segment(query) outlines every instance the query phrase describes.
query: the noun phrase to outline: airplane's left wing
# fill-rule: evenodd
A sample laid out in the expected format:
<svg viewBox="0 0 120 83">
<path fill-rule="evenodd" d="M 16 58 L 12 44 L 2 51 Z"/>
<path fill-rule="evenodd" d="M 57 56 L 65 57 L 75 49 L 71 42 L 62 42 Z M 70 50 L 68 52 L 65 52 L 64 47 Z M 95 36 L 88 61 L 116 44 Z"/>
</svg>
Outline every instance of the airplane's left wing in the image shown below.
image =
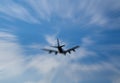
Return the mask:
<svg viewBox="0 0 120 83">
<path fill-rule="evenodd" d="M 52 53 L 52 52 L 56 54 L 57 56 L 58 51 L 49 49 L 43 49 L 42 50 L 50 52 L 48 53 Z"/>
<path fill-rule="evenodd" d="M 67 50 L 66 49 L 66 53 L 69 52 L 67 53 L 71 53 L 71 51 L 74 51 L 75 53 L 75 49 L 79 48 L 81 46 L 76 46 L 74 47 Z"/>
</svg>

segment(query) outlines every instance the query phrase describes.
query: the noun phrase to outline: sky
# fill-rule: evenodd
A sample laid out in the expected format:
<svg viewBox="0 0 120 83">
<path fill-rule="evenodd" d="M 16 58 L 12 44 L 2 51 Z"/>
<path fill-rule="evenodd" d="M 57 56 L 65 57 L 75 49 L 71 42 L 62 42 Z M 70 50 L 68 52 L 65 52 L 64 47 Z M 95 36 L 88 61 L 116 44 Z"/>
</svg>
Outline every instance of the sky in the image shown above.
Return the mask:
<svg viewBox="0 0 120 83">
<path fill-rule="evenodd" d="M 120 57 L 120 0 L 0 0 L 0 83 L 120 83 L 120 63 L 119 65 Z M 81 47 L 70 54 L 64 56 L 61 54 L 55 55 L 54 53 L 50 54 L 40 49 L 43 48 L 50 48 L 51 45 L 56 45 L 56 39 L 59 38 L 61 44 L 65 44 L 65 49 L 78 45 Z"/>
</svg>

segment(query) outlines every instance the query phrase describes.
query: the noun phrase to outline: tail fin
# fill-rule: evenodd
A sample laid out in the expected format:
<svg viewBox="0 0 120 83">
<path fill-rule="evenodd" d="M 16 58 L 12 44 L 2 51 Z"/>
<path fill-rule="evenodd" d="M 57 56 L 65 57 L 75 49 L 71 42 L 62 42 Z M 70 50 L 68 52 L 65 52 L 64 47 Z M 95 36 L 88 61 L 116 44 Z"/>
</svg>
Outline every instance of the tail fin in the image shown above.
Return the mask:
<svg viewBox="0 0 120 83">
<path fill-rule="evenodd" d="M 50 46 L 56 48 L 60 47 L 59 39 L 57 37 L 57 46 Z"/>
<path fill-rule="evenodd" d="M 57 42 L 58 48 L 60 46 L 59 39 L 57 37 Z"/>
<path fill-rule="evenodd" d="M 59 39 L 57 37 L 57 46 L 50 46 L 56 48 L 60 47 L 64 47 L 66 45 L 60 45 Z"/>
<path fill-rule="evenodd" d="M 57 46 L 51 46 L 49 47 L 58 48 L 58 46 Z"/>
<path fill-rule="evenodd" d="M 66 45 L 60 45 L 59 39 L 57 37 L 57 43 L 58 47 L 64 47 Z"/>
</svg>

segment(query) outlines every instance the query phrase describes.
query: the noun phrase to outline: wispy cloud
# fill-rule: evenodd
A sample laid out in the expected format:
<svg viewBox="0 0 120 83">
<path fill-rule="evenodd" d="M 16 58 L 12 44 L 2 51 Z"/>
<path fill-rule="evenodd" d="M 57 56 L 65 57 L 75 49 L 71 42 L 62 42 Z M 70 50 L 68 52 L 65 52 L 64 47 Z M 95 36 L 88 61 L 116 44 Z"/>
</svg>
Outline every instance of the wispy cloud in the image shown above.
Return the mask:
<svg viewBox="0 0 120 83">
<path fill-rule="evenodd" d="M 59 63 L 57 60 L 49 56 L 45 55 L 41 56 L 43 55 L 35 57 L 34 57 L 30 64 L 30 67 L 33 67 L 37 69 L 38 71 L 39 72 L 44 75 L 51 72 L 51 71 L 55 71 L 53 70 L 58 67 Z M 49 57 L 49 58 L 48 59 L 48 57 Z"/>
<path fill-rule="evenodd" d="M 115 77 L 113 76 L 118 76 L 119 78 L 120 71 L 112 65 L 110 63 L 102 62 L 102 63 L 89 65 L 91 64 L 87 65 L 88 64 L 80 64 L 82 63 L 76 64 L 71 64 L 66 67 L 70 70 L 65 70 L 63 71 L 69 78 L 70 79 L 74 80 L 75 83 L 76 81 L 79 82 L 86 82 L 87 83 L 90 79 L 91 82 L 95 82 L 95 78 L 97 82 L 103 81 L 104 83 L 103 79 L 109 80 L 111 83 L 113 79 L 111 79 Z M 103 72 L 107 72 L 110 73 L 110 78 L 109 76 L 104 74 Z M 102 79 L 99 78 L 100 76 L 101 78 Z M 113 73 L 115 74 L 112 74 Z"/>
<path fill-rule="evenodd" d="M 46 35 L 45 37 L 47 38 L 45 38 L 47 42 L 51 45 L 55 45 L 56 43 L 56 39 L 57 39 L 56 35 Z"/>
<path fill-rule="evenodd" d="M 115 83 L 119 82 L 117 81 L 120 74 L 119 65 L 120 64 L 115 64 L 119 62 L 119 60 L 114 57 L 115 58 L 110 60 L 112 61 L 102 61 L 102 60 L 99 62 L 88 64 L 84 63 L 86 62 L 81 62 L 82 59 L 91 57 L 95 57 L 99 55 L 99 54 L 93 51 L 86 48 L 87 47 L 91 44 L 93 45 L 95 42 L 89 37 L 85 37 L 82 39 L 82 43 L 80 49 L 79 49 L 74 53 L 73 53 L 69 56 L 70 55 L 64 56 L 60 55 L 56 56 L 54 54 L 49 55 L 45 53 L 34 55 L 29 57 L 29 60 L 27 60 L 28 56 L 27 57 L 23 56 L 21 47 L 20 46 L 16 41 L 17 41 L 17 39 L 15 35 L 10 34 L 6 32 L 0 32 L 0 47 L 1 45 L 0 52 L 0 75 L 3 77 L 0 77 L 0 79 L 7 79 L 8 77 L 12 77 L 20 75 L 24 77 L 24 75 L 29 74 L 25 72 L 28 70 L 32 70 L 36 71 L 39 76 L 42 78 L 36 81 L 33 79 L 30 80 L 26 79 L 25 78 L 25 83 L 54 83 L 55 80 L 53 79 L 58 79 L 57 83 L 66 82 L 65 80 L 69 81 L 70 83 L 81 82 L 85 81 L 86 79 L 86 82 L 90 80 L 92 81 L 90 82 L 95 82 L 94 78 L 96 81 L 100 81 L 105 79 L 110 81 L 117 82 Z M 54 41 L 54 36 L 53 38 L 49 36 L 49 38 L 47 37 L 45 38 L 51 40 L 47 42 L 50 42 Z M 103 71 L 104 72 L 106 72 L 110 73 L 110 77 L 107 76 L 109 75 L 104 75 Z M 34 77 L 38 76 L 35 74 L 34 73 Z M 98 78 L 101 76 L 101 79 Z M 27 62 L 27 63 L 24 62 L 28 61 Z M 87 77 L 90 76 L 90 78 Z M 61 79 L 63 80 L 60 80 Z"/>
<path fill-rule="evenodd" d="M 45 0 L 38 0 L 36 1 L 32 0 L 28 0 L 28 4 L 29 2 L 30 4 L 33 8 L 38 14 L 39 17 L 43 19 L 49 20 L 49 16 L 50 17 L 52 13 L 51 6 L 49 3 L 49 1 Z"/>
<path fill-rule="evenodd" d="M 87 82 L 92 80 L 92 82 L 103 80 L 109 80 L 109 82 L 113 81 L 113 83 L 116 82 L 115 83 L 119 82 L 120 72 L 119 58 L 120 58 L 117 54 L 118 53 L 111 54 L 111 51 L 119 51 L 120 46 L 118 44 L 114 45 L 104 45 L 99 47 L 95 46 L 96 41 L 92 40 L 92 36 L 83 37 L 81 41 L 82 41 L 80 45 L 81 47 L 70 55 L 64 56 L 60 55 L 56 56 L 53 54 L 48 55 L 47 53 L 43 53 L 32 55 L 30 57 L 27 55 L 23 55 L 22 51 L 23 51 L 20 44 L 18 44 L 16 36 L 12 34 L 5 32 L 0 32 L 0 47 L 1 45 L 0 52 L 0 79 L 6 79 L 10 77 L 14 77 L 20 75 L 22 79 L 27 73 L 28 75 L 32 72 L 26 72 L 30 70 L 37 72 L 37 75 L 33 74 L 33 77 L 39 78 L 37 81 L 33 80 L 35 78 L 29 79 L 24 78 L 26 82 L 24 83 L 54 83 L 54 79 L 58 79 L 56 83 L 66 83 L 66 79 L 68 83 L 77 83 L 85 81 Z M 6 16 L 11 18 L 13 19 L 17 19 L 28 22 L 35 23 L 42 20 L 46 20 L 50 21 L 54 16 L 60 20 L 64 20 L 64 21 L 68 20 L 74 23 L 92 24 L 96 24 L 104 27 L 105 26 L 110 26 L 112 21 L 114 25 L 114 26 L 118 27 L 119 25 L 119 15 L 113 19 L 112 16 L 107 16 L 109 12 L 116 10 L 118 10 L 120 7 L 117 0 L 112 1 L 112 0 L 101 1 L 101 0 L 95 1 L 97 0 L 79 0 L 81 1 L 61 0 L 52 1 L 46 0 L 32 0 L 22 1 L 30 5 L 33 11 L 34 9 L 34 13 L 37 13 L 38 16 L 33 16 L 36 15 L 36 14 L 32 14 L 29 12 L 29 8 L 27 8 L 21 4 L 15 2 L 11 0 L 9 1 L 0 3 L 0 11 L 2 14 L 2 16 Z M 45 35 L 45 38 L 47 42 L 51 45 L 55 45 L 56 43 L 56 38 L 58 34 L 54 34 L 56 35 Z M 44 45 L 37 44 L 33 44 L 28 47 L 29 48 L 36 49 L 34 50 L 39 49 Z M 110 57 L 106 61 L 99 58 L 99 57 L 103 55 Z M 89 49 L 89 47 L 94 47 L 96 51 L 97 48 L 100 52 L 100 53 L 93 50 L 94 49 Z M 94 63 L 93 64 L 92 60 L 97 58 L 96 62 Z M 91 62 L 90 64 L 86 64 L 89 59 Z M 82 60 L 85 60 L 86 58 L 87 60 L 83 62 Z M 40 78 L 36 76 L 39 74 Z M 26 59 L 26 58 L 30 58 L 28 59 L 30 60 Z M 109 76 L 107 75 L 109 72 Z M 38 17 L 38 19 L 35 18 Z"/>
<path fill-rule="evenodd" d="M 38 23 L 39 21 L 33 17 L 27 9 L 23 6 L 17 3 L 16 4 L 13 0 L 7 1 L 9 0 L 5 1 L 7 0 L 3 1 L 0 3 L 0 13 L 2 13 L 2 16 L 0 17 L 4 16 L 2 17 L 7 16 L 9 19 L 10 17 L 13 21 L 13 19 L 17 19 L 22 20 L 28 22 Z"/>
<path fill-rule="evenodd" d="M 109 21 L 114 19 L 115 22 L 114 23 L 119 21 L 115 21 L 116 18 L 112 18 L 108 16 L 105 15 L 108 14 L 111 10 L 111 12 L 115 10 L 118 10 L 120 7 L 118 4 L 119 2 L 118 0 L 112 1 L 113 0 L 108 1 L 110 0 L 103 1 L 99 0 L 98 1 L 92 0 L 88 1 L 90 0 L 82 0 L 73 2 L 69 0 L 61 0 L 53 1 L 43 0 L 37 1 L 31 0 L 29 1 L 28 1 L 35 11 L 37 12 L 41 19 L 50 20 L 54 15 L 60 17 L 60 18 L 66 20 L 64 19 L 69 19 L 74 22 L 74 21 L 79 23 L 90 24 L 95 24 L 103 26 L 107 25 L 107 27 L 110 23 L 111 22 Z M 116 23 L 115 25 L 117 25 Z"/>
<path fill-rule="evenodd" d="M 103 27 L 107 27 L 106 26 L 111 28 L 116 27 L 117 29 L 120 23 L 119 22 L 120 18 L 119 13 L 120 6 L 118 5 L 119 1 L 117 0 L 104 0 L 106 1 L 101 0 L 95 1 L 97 0 L 84 0 L 74 1 L 74 2 L 70 0 L 55 0 L 57 1 L 50 0 L 52 1 L 46 0 L 35 0 L 37 1 L 31 0 L 23 1 L 21 2 L 25 3 L 31 7 L 31 10 L 35 11 L 33 12 L 29 12 L 30 8 L 23 6 L 22 4 L 16 3 L 12 0 L 8 1 L 3 1 L 1 2 L 0 11 L 3 14 L 2 17 L 5 15 L 11 18 L 16 18 L 25 21 L 35 23 L 40 23 L 39 21 L 45 20 L 48 21 L 52 20 L 52 18 L 56 17 L 62 19 L 64 21 L 68 21 L 68 20 L 74 23 L 86 25 L 94 24 L 99 25 Z"/>
<path fill-rule="evenodd" d="M 36 71 L 40 74 L 42 78 L 39 83 L 43 82 L 44 83 L 51 83 L 51 81 L 53 78 L 55 74 L 55 73 L 58 69 L 61 64 L 61 63 L 60 59 L 55 56 L 52 57 L 48 55 L 44 54 L 40 55 L 39 55 L 35 57 L 33 57 L 28 66 L 29 68 L 36 69 Z"/>
<path fill-rule="evenodd" d="M 84 46 L 86 45 L 88 45 L 86 46 L 91 45 L 95 43 L 90 37 L 84 37 L 82 40 L 82 42 Z"/>
<path fill-rule="evenodd" d="M 4 32 L 0 32 L 0 47 L 1 45 L 0 52 L 0 79 L 5 79 L 7 78 L 16 76 L 21 74 L 24 70 L 23 65 L 24 65 L 23 62 L 24 64 L 24 59 L 23 59 L 21 47 L 20 48 L 19 44 L 16 43 L 16 37 L 14 35 Z"/>
</svg>

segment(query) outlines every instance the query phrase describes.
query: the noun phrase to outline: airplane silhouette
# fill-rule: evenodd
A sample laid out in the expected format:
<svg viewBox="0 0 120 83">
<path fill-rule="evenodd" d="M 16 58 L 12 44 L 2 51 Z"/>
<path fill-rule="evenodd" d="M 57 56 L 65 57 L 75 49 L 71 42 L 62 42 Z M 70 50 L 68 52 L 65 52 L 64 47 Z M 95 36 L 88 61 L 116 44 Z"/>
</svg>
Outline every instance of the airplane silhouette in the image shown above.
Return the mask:
<svg viewBox="0 0 120 83">
<path fill-rule="evenodd" d="M 76 46 L 66 50 L 65 51 L 62 47 L 66 46 L 64 45 L 60 45 L 59 40 L 58 38 L 57 41 L 57 46 L 50 46 L 56 48 L 57 48 L 57 50 L 47 49 L 45 48 L 42 50 L 47 51 L 50 53 L 53 53 L 51 52 L 55 53 L 56 56 L 58 53 L 66 55 L 66 53 L 72 54 L 71 53 L 71 51 L 74 51 L 75 53 L 75 49 L 79 48 L 79 46 Z"/>
</svg>

